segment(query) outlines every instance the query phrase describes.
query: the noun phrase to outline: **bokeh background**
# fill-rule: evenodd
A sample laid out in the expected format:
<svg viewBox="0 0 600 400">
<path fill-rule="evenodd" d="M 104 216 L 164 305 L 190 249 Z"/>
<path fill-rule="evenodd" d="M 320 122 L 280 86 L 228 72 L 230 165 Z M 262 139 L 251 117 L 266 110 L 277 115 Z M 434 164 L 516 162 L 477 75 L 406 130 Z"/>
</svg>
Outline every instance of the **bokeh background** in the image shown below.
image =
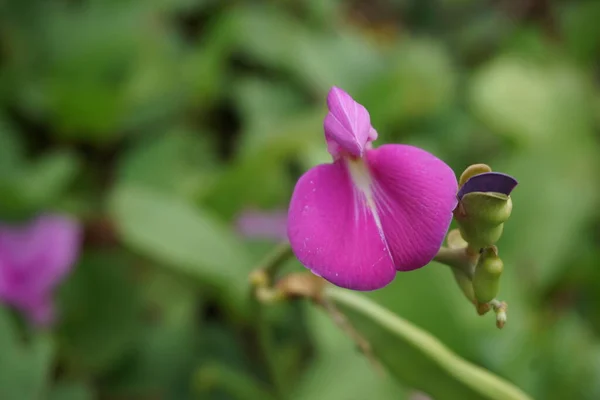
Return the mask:
<svg viewBox="0 0 600 400">
<path fill-rule="evenodd" d="M 248 238 L 238 232 L 238 219 L 245 211 L 284 213 L 296 178 L 311 166 L 329 160 L 322 133 L 326 91 L 333 85 L 342 87 L 368 108 L 382 142 L 412 143 L 437 154 L 459 174 L 467 165 L 481 161 L 521 181 L 513 194 L 514 210 L 499 245 L 505 268 L 500 297 L 509 303 L 509 323 L 498 331 L 491 316 L 479 317 L 464 299 L 447 268 L 434 263 L 418 271 L 400 274 L 392 285 L 367 296 L 435 335 L 461 356 L 517 384 L 536 399 L 600 399 L 600 282 L 599 119 L 600 1 L 501 0 L 398 0 L 394 1 L 278 0 L 0 0 L 0 216 L 3 221 L 20 221 L 47 210 L 72 213 L 85 224 L 85 246 L 79 261 L 56 293 L 60 317 L 50 331 L 32 332 L 14 310 L 4 307 L 0 320 L 0 382 L 4 400 L 165 399 L 262 399 L 259 388 L 269 391 L 274 384 L 258 350 L 257 337 L 264 324 L 273 329 L 273 342 L 286 400 L 410 399 L 414 390 L 377 373 L 324 313 L 303 302 L 272 306 L 264 319 L 249 318 L 240 306 L 248 292 L 248 272 L 278 241 L 274 238 Z M 292 260 L 287 270 L 303 269 Z"/>
</svg>

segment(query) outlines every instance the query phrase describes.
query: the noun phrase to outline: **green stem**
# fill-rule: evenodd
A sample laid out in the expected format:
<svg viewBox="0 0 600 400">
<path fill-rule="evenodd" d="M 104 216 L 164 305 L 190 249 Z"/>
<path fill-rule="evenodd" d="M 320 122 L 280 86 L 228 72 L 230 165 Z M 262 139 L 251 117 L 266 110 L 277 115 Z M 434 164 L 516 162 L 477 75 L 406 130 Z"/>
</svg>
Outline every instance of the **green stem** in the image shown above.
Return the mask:
<svg viewBox="0 0 600 400">
<path fill-rule="evenodd" d="M 460 271 L 466 275 L 470 279 L 472 279 L 479 254 L 473 254 L 465 248 L 455 248 L 441 247 L 434 259 L 434 261 L 444 264 Z"/>
<path fill-rule="evenodd" d="M 272 330 L 264 312 L 265 305 L 258 301 L 258 299 L 254 298 L 255 308 L 255 324 L 254 326 L 256 331 L 258 348 L 270 378 L 275 394 L 277 398 L 283 398 L 284 390 L 285 384 L 284 386 L 283 378 L 281 371 L 278 367 L 276 346 L 274 346 L 274 339 Z"/>
<path fill-rule="evenodd" d="M 277 350 L 274 345 L 274 341 L 271 327 L 265 315 L 265 305 L 260 300 L 257 295 L 259 291 L 269 290 L 275 277 L 283 266 L 293 255 L 290 245 L 286 242 L 279 245 L 275 248 L 259 263 L 257 267 L 251 275 L 250 279 L 254 289 L 252 293 L 251 301 L 254 309 L 254 327 L 257 338 L 257 346 L 272 382 L 277 399 L 283 397 L 285 387 L 280 369 L 277 364 Z"/>
<path fill-rule="evenodd" d="M 268 286 L 273 280 L 285 263 L 287 261 L 294 256 L 290 245 L 287 241 L 280 244 L 267 254 L 254 270 L 253 276 L 251 279 L 256 286 Z M 265 278 L 267 282 L 264 282 Z"/>
</svg>

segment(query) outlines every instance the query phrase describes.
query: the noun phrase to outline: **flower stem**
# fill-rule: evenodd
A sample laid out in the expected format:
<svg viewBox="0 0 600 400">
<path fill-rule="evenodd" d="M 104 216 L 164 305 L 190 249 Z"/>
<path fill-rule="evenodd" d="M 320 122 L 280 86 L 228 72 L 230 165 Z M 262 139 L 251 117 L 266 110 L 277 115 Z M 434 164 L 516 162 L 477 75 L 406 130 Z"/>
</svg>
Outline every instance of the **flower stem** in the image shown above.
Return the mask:
<svg viewBox="0 0 600 400">
<path fill-rule="evenodd" d="M 281 268 L 285 263 L 293 254 L 289 243 L 286 242 L 279 245 L 275 248 L 259 263 L 257 267 L 250 275 L 250 283 L 253 287 L 251 300 L 254 310 L 254 327 L 257 338 L 257 347 L 270 377 L 274 390 L 274 394 L 277 399 L 283 397 L 284 381 L 277 364 L 277 350 L 274 345 L 273 333 L 269 322 L 266 317 L 264 308 L 268 302 L 265 298 L 276 299 L 276 292 L 272 285 L 275 277 Z"/>
<path fill-rule="evenodd" d="M 472 282 L 478 260 L 480 255 L 479 252 L 467 246 L 468 247 L 441 247 L 433 260 L 451 267 L 456 281 L 467 299 L 474 304 L 479 315 L 484 315 L 492 308 L 496 315 L 496 324 L 499 329 L 503 328 L 507 319 L 507 303 L 494 299 L 487 303 L 478 303 L 473 290 Z"/>
<path fill-rule="evenodd" d="M 450 248 L 442 246 L 433 260 L 458 270 L 465 274 L 470 279 L 472 279 L 479 254 L 473 254 L 465 248 Z"/>
<path fill-rule="evenodd" d="M 250 275 L 251 284 L 255 287 L 263 287 L 270 286 L 273 280 L 287 260 L 291 258 L 293 254 L 290 244 L 287 241 L 280 244 L 267 254 Z"/>
</svg>

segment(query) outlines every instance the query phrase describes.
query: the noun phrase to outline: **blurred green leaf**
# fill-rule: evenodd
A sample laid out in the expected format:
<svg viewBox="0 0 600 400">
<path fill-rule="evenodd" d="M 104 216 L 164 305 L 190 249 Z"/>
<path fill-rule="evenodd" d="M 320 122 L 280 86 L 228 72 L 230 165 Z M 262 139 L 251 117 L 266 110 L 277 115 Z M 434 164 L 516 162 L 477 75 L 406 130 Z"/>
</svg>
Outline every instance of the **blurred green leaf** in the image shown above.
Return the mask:
<svg viewBox="0 0 600 400">
<path fill-rule="evenodd" d="M 134 2 L 123 3 L 107 2 L 93 2 L 86 7 L 63 9 L 55 8 L 45 20 L 46 25 L 48 63 L 40 83 L 45 97 L 43 104 L 59 128 L 58 132 L 61 136 L 96 141 L 104 141 L 113 139 L 122 133 L 115 129 L 125 110 L 124 84 L 130 76 L 134 59 L 142 47 L 144 33 L 149 33 L 144 24 L 148 17 L 145 11 Z"/>
<path fill-rule="evenodd" d="M 569 49 L 577 59 L 586 62 L 590 62 L 597 60 L 598 52 L 600 49 L 600 27 L 597 22 L 600 17 L 600 3 L 596 2 L 575 2 L 572 4 L 565 4 L 558 15 L 560 19 L 562 31 Z"/>
<path fill-rule="evenodd" d="M 434 337 L 371 301 L 345 290 L 337 288 L 327 288 L 325 296 L 342 314 L 361 337 L 367 341 L 376 358 L 381 361 L 396 378 L 410 386 L 422 390 L 438 399 L 495 399 L 499 400 L 516 399 L 530 399 L 527 395 L 511 384 L 481 368 L 467 362 L 449 350 Z"/>
<path fill-rule="evenodd" d="M 215 389 L 219 389 L 228 394 L 236 400 L 275 400 L 276 398 L 267 389 L 250 377 L 238 371 L 219 364 L 211 364 L 200 368 L 196 373 L 194 379 L 194 385 L 198 393 L 202 394 L 211 392 Z"/>
<path fill-rule="evenodd" d="M 232 15 L 234 30 L 237 34 L 236 41 L 240 49 L 254 59 L 266 65 L 287 70 L 301 80 L 317 94 L 322 95 L 333 85 L 340 86 L 351 92 L 372 79 L 384 66 L 384 60 L 375 47 L 371 46 L 364 37 L 347 27 L 339 27 L 340 32 L 310 29 L 302 24 L 282 8 L 263 6 L 250 5 L 238 8 Z"/>
<path fill-rule="evenodd" d="M 600 346 L 585 323 L 575 315 L 565 315 L 559 320 L 555 321 L 541 334 L 538 345 L 541 350 L 535 360 L 535 367 L 543 371 L 545 382 L 537 382 L 539 393 L 537 397 L 552 400 L 558 400 L 573 396 L 576 398 L 590 400 L 598 398 L 600 386 L 596 380 L 600 365 L 597 360 L 600 354 Z M 568 369 L 561 368 L 562 360 L 570 360 Z"/>
<path fill-rule="evenodd" d="M 131 185 L 122 185 L 114 190 L 111 197 L 110 208 L 121 236 L 126 243 L 138 251 L 210 286 L 218 289 L 232 305 L 240 310 L 247 299 L 247 276 L 249 272 L 248 258 L 242 245 L 211 216 L 177 198 L 151 190 Z"/>
<path fill-rule="evenodd" d="M 0 177 L 0 214 L 5 218 L 24 218 L 56 206 L 58 201 L 68 188 L 78 173 L 79 161 L 73 153 L 58 151 L 46 155 L 36 160 L 34 164 L 22 167 L 4 178 Z"/>
<path fill-rule="evenodd" d="M 187 394 L 189 382 L 195 368 L 195 361 L 198 356 L 202 332 L 201 324 L 196 315 L 201 304 L 193 284 L 162 269 L 152 269 L 145 273 L 150 276 L 142 281 L 146 307 L 153 311 L 153 318 L 145 323 L 143 331 L 136 341 L 135 348 L 127 359 L 106 378 L 108 392 L 119 397 L 147 396 L 157 392 L 169 398 L 179 398 L 175 395 L 184 387 Z"/>
<path fill-rule="evenodd" d="M 9 177 L 17 172 L 18 168 L 23 161 L 23 147 L 18 134 L 10 124 L 0 115 L 0 179 L 5 179 L 5 177 Z"/>
<path fill-rule="evenodd" d="M 139 290 L 134 281 L 130 263 L 122 254 L 114 252 L 108 253 L 94 252 L 96 253 L 86 253 L 72 276 L 63 287 L 61 293 L 61 301 L 63 308 L 59 332 L 62 348 L 73 368 L 82 368 L 98 373 L 111 368 L 114 363 L 122 359 L 133 347 L 141 330 L 140 317 L 141 312 Z"/>
<path fill-rule="evenodd" d="M 314 129 L 321 124 L 322 113 L 311 112 L 307 114 L 302 114 L 288 121 L 288 125 L 275 127 L 270 131 L 261 133 L 262 140 L 256 145 L 248 144 L 247 148 L 239 149 L 242 153 L 231 165 L 222 172 L 214 186 L 209 189 L 201 200 L 204 205 L 213 210 L 227 219 L 231 219 L 245 207 L 267 209 L 282 205 L 288 201 L 292 190 L 292 183 L 289 178 L 288 166 L 302 151 L 311 147 L 315 140 L 323 140 L 321 130 Z"/>
<path fill-rule="evenodd" d="M 406 390 L 397 383 L 392 377 L 379 373 L 365 357 L 357 351 L 354 343 L 336 326 L 331 323 L 331 319 L 321 311 L 310 305 L 306 305 L 307 323 L 308 323 L 316 353 L 310 367 L 305 371 L 292 391 L 291 400 L 310 400 L 319 398 L 342 399 L 394 399 L 399 400 L 407 398 Z"/>
<path fill-rule="evenodd" d="M 0 359 L 0 398 L 10 400 L 15 399 L 40 399 L 48 383 L 54 348 L 51 338 L 45 333 L 34 333 L 24 341 L 19 334 L 15 325 L 6 309 L 0 307 L 0 351 L 2 355 Z"/>
<path fill-rule="evenodd" d="M 64 382 L 56 385 L 51 389 L 48 395 L 47 400 L 92 400 L 95 398 L 92 390 L 89 386 L 83 383 L 69 382 Z"/>
<path fill-rule="evenodd" d="M 356 99 L 363 102 L 370 111 L 373 125 L 378 129 L 383 140 L 389 140 L 393 138 L 388 130 L 393 127 L 405 125 L 413 121 L 433 116 L 450 107 L 454 101 L 457 73 L 447 50 L 437 42 L 425 39 L 408 39 L 399 43 L 387 61 L 387 67 L 384 72 L 376 75 L 376 80 L 364 89 Z"/>
<path fill-rule="evenodd" d="M 234 98 L 241 113 L 242 121 L 245 129 L 238 147 L 240 153 L 247 154 L 267 146 L 270 142 L 278 137 L 286 137 L 280 132 L 301 110 L 305 109 L 303 102 L 299 95 L 289 86 L 254 78 L 248 78 L 239 81 L 234 85 L 235 94 Z M 295 140 L 291 137 L 290 141 Z"/>
<path fill-rule="evenodd" d="M 571 66 L 551 61 L 543 64 L 519 55 L 500 57 L 483 68 L 472 80 L 470 90 L 470 102 L 474 111 L 493 132 L 508 136 L 521 144 L 533 146 L 554 141 L 558 146 L 588 133 L 593 120 L 592 116 L 591 93 L 584 77 Z"/>
<path fill-rule="evenodd" d="M 25 197 L 33 204 L 48 205 L 55 200 L 66 190 L 68 186 L 75 178 L 80 164 L 75 154 L 68 152 L 62 152 L 58 151 L 46 155 L 38 159 L 25 173 L 21 178 Z"/>
<path fill-rule="evenodd" d="M 557 278 L 570 272 L 559 268 L 571 258 L 570 253 L 578 241 L 587 235 L 586 228 L 589 224 L 589 216 L 597 207 L 597 203 L 600 196 L 600 184 L 596 178 L 595 174 L 599 167 L 596 152 L 589 138 L 581 138 L 558 147 L 539 146 L 535 152 L 521 152 L 498 162 L 494 166 L 517 177 L 520 184 L 511 195 L 513 199 L 513 211 L 510 219 L 505 225 L 505 230 L 499 244 L 507 252 L 502 256 L 507 264 L 513 267 L 508 269 L 521 275 L 522 291 L 533 297 L 531 282 L 543 288 L 555 282 Z M 522 278 L 527 277 L 526 284 Z"/>
<path fill-rule="evenodd" d="M 227 18 L 216 18 L 211 24 L 205 40 L 200 46 L 194 46 L 182 56 L 180 68 L 183 81 L 189 91 L 190 106 L 205 109 L 214 104 L 223 93 L 229 90 L 230 73 L 228 63 L 228 58 L 232 50 L 233 41 L 232 20 Z"/>
<path fill-rule="evenodd" d="M 141 185 L 168 193 L 179 194 L 187 198 L 195 198 L 205 190 L 213 180 L 213 170 L 216 163 L 216 156 L 213 152 L 209 139 L 206 135 L 196 134 L 185 129 L 175 129 L 165 134 L 141 140 L 125 155 L 119 171 L 119 180 L 125 183 Z"/>
</svg>

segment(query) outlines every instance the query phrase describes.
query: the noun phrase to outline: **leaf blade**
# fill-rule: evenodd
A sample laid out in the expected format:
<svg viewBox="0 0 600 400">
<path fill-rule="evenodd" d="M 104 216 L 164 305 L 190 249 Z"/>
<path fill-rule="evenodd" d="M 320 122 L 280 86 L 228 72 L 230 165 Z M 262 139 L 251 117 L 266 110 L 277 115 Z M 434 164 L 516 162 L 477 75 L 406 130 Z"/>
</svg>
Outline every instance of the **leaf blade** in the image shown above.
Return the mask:
<svg viewBox="0 0 600 400">
<path fill-rule="evenodd" d="M 368 341 L 375 357 L 384 364 L 396 378 L 413 387 L 428 393 L 437 399 L 466 399 L 523 400 L 531 398 L 511 384 L 483 369 L 461 358 L 446 347 L 435 337 L 366 298 L 338 288 L 327 288 L 325 295 L 346 318 L 363 339 Z"/>
</svg>

